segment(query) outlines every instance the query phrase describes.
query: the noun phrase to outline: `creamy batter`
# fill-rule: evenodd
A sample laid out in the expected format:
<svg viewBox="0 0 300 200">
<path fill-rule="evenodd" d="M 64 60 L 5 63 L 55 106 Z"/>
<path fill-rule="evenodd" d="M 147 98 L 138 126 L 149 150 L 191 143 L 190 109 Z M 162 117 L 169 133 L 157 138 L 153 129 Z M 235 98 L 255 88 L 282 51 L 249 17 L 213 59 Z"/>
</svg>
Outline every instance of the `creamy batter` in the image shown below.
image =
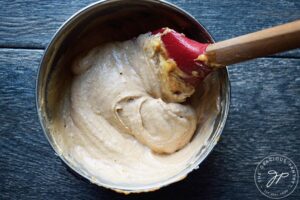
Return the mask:
<svg viewBox="0 0 300 200">
<path fill-rule="evenodd" d="M 204 82 L 201 88 L 190 98 L 186 100 L 194 91 L 190 87 L 181 88 L 180 93 L 169 94 L 165 87 L 168 83 L 162 73 L 161 68 L 166 61 L 156 55 L 155 45 L 158 39 L 148 34 L 144 34 L 135 39 L 123 42 L 117 42 L 106 44 L 92 50 L 86 55 L 75 61 L 71 69 L 74 75 L 70 86 L 60 104 L 60 112 L 54 120 L 51 127 L 54 140 L 60 151 L 70 163 L 77 165 L 94 178 L 117 184 L 134 185 L 155 183 L 169 178 L 177 174 L 189 165 L 204 146 L 212 130 L 215 119 L 219 111 L 219 82 L 216 74 L 211 74 Z M 176 103 L 184 101 L 186 103 Z"/>
</svg>

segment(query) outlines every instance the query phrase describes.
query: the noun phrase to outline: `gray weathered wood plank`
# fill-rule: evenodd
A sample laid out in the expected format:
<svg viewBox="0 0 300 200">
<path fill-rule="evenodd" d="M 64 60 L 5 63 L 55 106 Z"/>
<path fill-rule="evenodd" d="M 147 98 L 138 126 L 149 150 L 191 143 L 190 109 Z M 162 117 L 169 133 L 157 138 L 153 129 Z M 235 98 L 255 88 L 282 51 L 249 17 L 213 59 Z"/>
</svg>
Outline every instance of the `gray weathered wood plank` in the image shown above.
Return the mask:
<svg viewBox="0 0 300 200">
<path fill-rule="evenodd" d="M 273 153 L 283 154 L 291 158 L 300 167 L 300 98 L 300 59 L 290 59 L 268 58 L 260 59 L 231 67 L 230 72 L 232 87 L 232 102 L 228 121 L 220 141 L 212 153 L 201 165 L 199 169 L 193 172 L 184 180 L 152 193 L 124 196 L 96 186 L 82 180 L 68 171 L 51 149 L 40 128 L 35 108 L 35 82 L 38 64 L 43 52 L 39 50 L 0 49 L 0 184 L 0 199 L 157 199 L 161 198 L 196 199 L 266 199 L 256 188 L 253 178 L 255 168 L 258 162 L 264 157 Z M 288 199 L 300 199 L 300 192 L 299 187 Z"/>
<path fill-rule="evenodd" d="M 272 26 L 298 19 L 300 19 L 300 1 L 296 0 L 269 0 L 265 1 L 259 0 L 244 1 L 236 0 L 208 0 L 204 1 L 194 0 L 169 0 L 173 3 L 188 11 L 200 21 L 213 35 L 218 41 L 255 31 Z M 59 28 L 61 24 L 77 11 L 82 8 L 95 1 L 92 0 L 69 0 L 65 1 L 55 0 L 45 0 L 41 1 L 27 0 L 0 0 L 0 47 L 17 47 L 38 48 L 43 49 L 47 45 L 55 31 Z M 291 57 L 300 57 L 300 51 L 298 50 L 282 54 Z"/>
</svg>

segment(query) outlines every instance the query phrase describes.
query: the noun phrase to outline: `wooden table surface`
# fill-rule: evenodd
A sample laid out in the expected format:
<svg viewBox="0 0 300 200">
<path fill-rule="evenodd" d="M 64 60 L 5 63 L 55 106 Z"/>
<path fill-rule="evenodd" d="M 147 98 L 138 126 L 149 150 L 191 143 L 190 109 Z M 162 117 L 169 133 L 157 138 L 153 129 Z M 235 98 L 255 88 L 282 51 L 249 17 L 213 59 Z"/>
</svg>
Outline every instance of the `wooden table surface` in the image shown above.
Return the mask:
<svg viewBox="0 0 300 200">
<path fill-rule="evenodd" d="M 62 162 L 54 153 L 44 136 L 38 120 L 35 105 L 35 83 L 37 76 L 37 71 L 44 49 L 59 26 L 74 13 L 85 6 L 93 2 L 92 0 L 45 0 L 41 1 L 33 0 L 0 0 L 0 6 L 0 148 L 0 199 L 156 199 L 160 198 L 175 199 L 267 199 L 257 189 L 253 178 L 255 169 L 260 160 L 269 155 L 275 153 L 289 156 L 300 169 L 300 51 L 296 50 L 239 64 L 229 68 L 232 90 L 230 111 L 228 120 L 220 141 L 213 151 L 197 170 L 193 172 L 184 180 L 155 192 L 125 196 L 89 183 L 68 170 Z M 172 2 L 189 12 L 194 16 L 210 31 L 217 41 L 298 19 L 300 19 L 300 0 L 253 0 L 249 1 L 235 0 L 173 0 Z M 300 199 L 299 185 L 291 196 L 285 199 Z"/>
</svg>

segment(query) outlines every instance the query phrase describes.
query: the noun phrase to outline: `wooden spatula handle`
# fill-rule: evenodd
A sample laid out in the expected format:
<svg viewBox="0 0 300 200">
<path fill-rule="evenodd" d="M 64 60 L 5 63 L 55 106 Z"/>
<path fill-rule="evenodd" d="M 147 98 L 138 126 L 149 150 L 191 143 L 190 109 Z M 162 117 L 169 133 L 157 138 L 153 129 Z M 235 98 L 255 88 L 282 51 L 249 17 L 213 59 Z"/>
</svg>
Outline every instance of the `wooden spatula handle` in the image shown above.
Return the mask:
<svg viewBox="0 0 300 200">
<path fill-rule="evenodd" d="M 232 64 L 237 63 L 255 58 L 264 56 L 300 47 L 300 20 L 297 21 L 281 25 L 267 29 L 245 35 L 212 44 L 207 47 L 205 55 L 206 55 L 209 63 L 216 64 L 216 66 L 221 65 L 228 65 Z"/>
</svg>

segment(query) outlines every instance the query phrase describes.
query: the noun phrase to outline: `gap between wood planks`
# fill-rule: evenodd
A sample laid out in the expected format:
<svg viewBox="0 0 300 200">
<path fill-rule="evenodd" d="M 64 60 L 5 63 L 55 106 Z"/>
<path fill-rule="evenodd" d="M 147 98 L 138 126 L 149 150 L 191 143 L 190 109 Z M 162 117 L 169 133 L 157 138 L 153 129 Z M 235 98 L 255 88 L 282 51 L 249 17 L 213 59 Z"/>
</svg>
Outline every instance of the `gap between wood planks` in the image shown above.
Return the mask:
<svg viewBox="0 0 300 200">
<path fill-rule="evenodd" d="M 38 50 L 45 51 L 46 47 L 40 46 L 4 46 L 0 45 L 0 50 L 6 50 L 4 49 L 11 50 Z M 273 58 L 290 59 L 300 59 L 300 55 L 298 56 L 281 55 L 280 54 L 278 55 L 273 55 L 262 57 L 260 58 Z"/>
</svg>

